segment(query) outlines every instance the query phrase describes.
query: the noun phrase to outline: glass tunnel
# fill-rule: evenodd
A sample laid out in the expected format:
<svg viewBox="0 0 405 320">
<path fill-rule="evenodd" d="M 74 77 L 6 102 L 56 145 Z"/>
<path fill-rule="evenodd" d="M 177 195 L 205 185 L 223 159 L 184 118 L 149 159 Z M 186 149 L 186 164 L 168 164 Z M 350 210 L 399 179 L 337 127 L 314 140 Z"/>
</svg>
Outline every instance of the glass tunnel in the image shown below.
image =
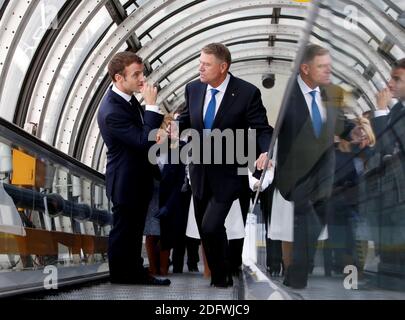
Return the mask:
<svg viewBox="0 0 405 320">
<path fill-rule="evenodd" d="M 394 138 L 384 130 L 372 130 L 376 142 L 366 149 L 350 148 L 351 142 L 336 140 L 331 146 L 346 162 L 336 159 L 334 169 L 326 179 L 333 181 L 333 189 L 326 201 L 328 205 L 326 236 L 320 237 L 315 245 L 306 288 L 296 289 L 285 284 L 284 238 L 270 237 L 273 219 L 279 213 L 272 203 L 277 192 L 272 184 L 260 193 L 254 207 L 255 192 L 251 192 L 250 210 L 245 224 L 244 257 L 241 273 L 232 287 L 222 290 L 211 287 L 203 272 L 203 253 L 200 245 L 198 272 L 169 273 L 172 284 L 165 289 L 139 286 L 125 290 L 108 282 L 108 239 L 113 223 L 112 204 L 106 196 L 105 172 L 108 160 L 107 150 L 96 119 L 100 105 L 113 83 L 107 71 L 109 61 L 118 52 L 131 51 L 143 58 L 145 79 L 158 88 L 157 104 L 164 113 L 182 112 L 186 104 L 185 85 L 199 79 L 200 50 L 209 43 L 223 43 L 232 54 L 231 74 L 253 84 L 260 90 L 269 123 L 274 129 L 269 154 L 274 155 L 276 141 L 283 139 L 283 122 L 288 113 L 284 113 L 305 47 L 310 43 L 327 48 L 332 61 L 331 84 L 325 90 L 346 122 L 356 125 L 364 119 L 370 124 L 379 113 L 379 93 L 392 83 L 393 70 L 402 70 L 402 95 L 389 100 L 386 113 L 405 101 L 405 67 L 394 68 L 405 56 L 405 0 L 135 0 L 0 0 L 0 297 L 27 295 L 44 298 L 77 299 L 222 299 L 227 300 L 310 299 L 405 299 L 405 158 L 404 123 L 397 119 Z M 81 284 L 98 281 L 80 297 L 62 291 L 65 285 Z M 49 270 L 57 270 L 59 290 L 45 290 Z M 379 142 L 396 139 L 393 151 L 386 155 L 378 148 Z M 355 178 L 350 177 L 348 162 L 352 165 Z M 144 247 L 143 256 L 147 265 L 148 257 Z M 136 98 L 144 105 L 142 96 L 137 93 Z"/>
</svg>

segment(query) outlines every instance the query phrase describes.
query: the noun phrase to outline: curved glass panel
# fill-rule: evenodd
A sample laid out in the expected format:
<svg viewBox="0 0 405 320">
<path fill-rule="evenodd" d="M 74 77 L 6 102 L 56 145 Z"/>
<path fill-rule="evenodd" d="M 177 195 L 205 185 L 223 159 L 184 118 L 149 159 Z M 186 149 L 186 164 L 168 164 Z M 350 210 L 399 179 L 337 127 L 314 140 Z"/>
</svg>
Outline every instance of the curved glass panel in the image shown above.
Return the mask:
<svg viewBox="0 0 405 320">
<path fill-rule="evenodd" d="M 112 217 L 106 196 L 103 176 L 82 165 L 75 164 L 75 159 L 65 157 L 16 128 L 2 120 L 0 126 L 2 134 L 0 138 L 0 238 L 0 295 L 32 286 L 45 285 L 44 277 L 47 273 L 43 270 L 65 268 L 55 280 L 61 285 L 68 278 L 77 277 L 77 272 L 100 274 L 108 270 L 106 264 L 107 241 Z"/>
<path fill-rule="evenodd" d="M 287 200 L 294 208 L 289 211 L 282 205 L 287 199 L 280 200 L 280 193 L 271 191 L 262 193 L 260 205 L 263 215 L 258 215 L 258 264 L 274 273 L 280 260 L 274 256 L 278 240 L 283 240 L 283 254 L 292 257 L 302 264 L 290 264 L 286 272 L 290 274 L 284 282 L 289 285 L 291 290 L 300 294 L 304 299 L 314 298 L 315 291 L 309 288 L 299 291 L 294 291 L 301 284 L 287 279 L 305 279 L 302 273 L 309 274 L 308 283 L 328 284 L 329 288 L 316 298 L 322 300 L 327 293 L 333 299 L 356 299 L 353 289 L 371 298 L 375 297 L 401 299 L 405 290 L 404 274 L 405 270 L 404 205 L 405 176 L 403 167 L 405 151 L 402 147 L 402 132 L 394 136 L 388 134 L 390 130 L 403 130 L 402 117 L 398 121 L 398 126 L 388 123 L 388 128 L 381 132 L 375 124 L 382 120 L 374 110 L 380 109 L 387 113 L 398 101 L 393 99 L 381 107 L 377 103 L 376 94 L 386 86 L 391 77 L 390 72 L 394 61 L 405 58 L 405 54 L 398 40 L 404 37 L 403 31 L 394 38 L 387 35 L 386 30 L 393 30 L 398 27 L 393 20 L 398 18 L 398 9 L 390 9 L 388 3 L 403 7 L 405 2 L 372 1 L 375 8 L 391 16 L 385 22 L 375 20 L 371 13 L 341 1 L 325 1 L 318 18 L 315 23 L 310 41 L 329 49 L 332 59 L 332 86 L 324 87 L 324 102 L 333 106 L 341 116 L 347 131 L 334 131 L 335 139 L 330 145 L 333 151 L 333 169 L 320 177 L 319 172 L 323 164 L 322 159 L 293 188 L 289 196 L 298 200 Z M 321 179 L 311 192 L 311 204 L 303 209 L 302 204 L 308 199 L 296 193 L 300 186 L 306 184 L 307 191 L 316 177 Z M 307 145 L 300 154 L 298 168 L 307 160 L 306 155 L 316 152 L 316 142 Z M 323 198 L 316 195 L 321 189 L 320 185 L 329 179 L 332 193 Z M 282 173 L 289 162 L 283 162 L 279 156 L 276 168 Z M 286 223 L 279 217 L 280 213 L 284 215 L 291 215 L 290 223 Z M 294 159 L 294 143 L 285 158 Z M 281 148 L 285 148 L 285 131 L 281 131 L 279 138 L 283 140 Z M 356 130 L 363 130 L 363 142 L 359 142 Z M 291 230 L 292 237 L 287 233 L 278 234 L 275 230 L 284 230 Z M 306 140 L 296 136 L 292 143 L 300 141 L 305 145 Z M 353 275 L 351 286 L 343 281 Z M 279 24 L 289 24 L 289 20 L 281 19 Z M 291 177 L 284 171 L 280 179 Z M 283 188 L 282 184 L 276 183 L 274 188 Z M 322 21 L 322 17 L 329 17 L 329 22 Z M 281 14 L 291 10 L 282 8 Z M 377 144 L 365 142 L 375 139 Z M 289 128 L 290 134 L 297 128 Z M 392 145 L 391 152 L 384 153 Z M 271 281 L 280 282 L 276 277 Z M 327 230 L 327 235 L 320 232 Z M 288 249 L 288 242 L 293 246 Z"/>
<path fill-rule="evenodd" d="M 46 31 L 51 28 L 57 28 L 57 21 L 55 22 L 58 12 L 66 1 L 50 0 L 43 0 L 38 5 L 32 15 L 22 35 L 19 43 L 15 51 L 6 79 L 3 79 L 5 84 L 3 94 L 2 101 L 7 103 L 7 113 L 13 115 L 24 78 L 29 67 L 32 59 Z"/>
<path fill-rule="evenodd" d="M 0 10 L 2 8 L 4 3 L 5 3 L 5 0 L 0 0 Z"/>
<path fill-rule="evenodd" d="M 55 84 L 54 89 L 50 98 L 47 114 L 52 114 L 57 116 L 62 112 L 65 101 L 70 90 L 71 85 L 74 81 L 75 77 L 94 46 L 99 40 L 102 35 L 112 24 L 112 20 L 106 9 L 107 8 L 102 8 L 94 17 L 75 44 L 63 66 Z M 43 128 L 43 136 L 40 138 L 52 144 L 56 128 L 58 124 L 53 116 L 45 117 Z M 114 28 L 112 26 L 106 35 L 107 36 L 112 33 Z"/>
</svg>

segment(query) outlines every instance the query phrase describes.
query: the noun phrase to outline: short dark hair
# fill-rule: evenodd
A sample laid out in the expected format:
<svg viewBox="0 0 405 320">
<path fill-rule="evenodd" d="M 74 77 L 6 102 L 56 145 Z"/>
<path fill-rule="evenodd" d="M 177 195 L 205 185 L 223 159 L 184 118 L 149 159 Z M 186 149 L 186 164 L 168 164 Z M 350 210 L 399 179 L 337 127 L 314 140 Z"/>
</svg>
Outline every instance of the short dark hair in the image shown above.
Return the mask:
<svg viewBox="0 0 405 320">
<path fill-rule="evenodd" d="M 224 45 L 220 43 L 211 43 L 203 47 L 201 51 L 207 54 L 211 54 L 215 56 L 218 59 L 228 64 L 228 68 L 230 66 L 232 61 L 231 56 L 231 54 L 228 48 Z"/>
<path fill-rule="evenodd" d="M 327 49 L 315 44 L 309 44 L 305 49 L 302 61 L 302 63 L 306 64 L 312 61 L 317 56 L 322 56 L 330 54 L 328 49 Z"/>
<path fill-rule="evenodd" d="M 126 67 L 134 63 L 138 64 L 142 64 L 143 62 L 142 58 L 133 52 L 129 51 L 123 51 L 125 52 L 120 52 L 114 55 L 108 65 L 108 73 L 114 83 L 115 81 L 115 75 L 118 74 L 125 76 L 124 71 Z"/>
<path fill-rule="evenodd" d="M 398 60 L 394 63 L 393 68 L 394 70 L 399 69 L 405 69 L 405 58 L 401 58 L 403 59 Z"/>
</svg>

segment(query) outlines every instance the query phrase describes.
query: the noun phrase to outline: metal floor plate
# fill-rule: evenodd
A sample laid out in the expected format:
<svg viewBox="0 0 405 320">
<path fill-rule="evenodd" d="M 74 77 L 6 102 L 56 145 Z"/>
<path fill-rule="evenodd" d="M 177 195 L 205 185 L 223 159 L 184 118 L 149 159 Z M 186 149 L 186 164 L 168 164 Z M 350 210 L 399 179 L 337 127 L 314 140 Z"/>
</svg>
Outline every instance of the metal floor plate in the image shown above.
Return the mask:
<svg viewBox="0 0 405 320">
<path fill-rule="evenodd" d="M 48 300 L 238 300 L 240 291 L 241 281 L 235 278 L 233 287 L 224 289 L 211 287 L 209 279 L 203 277 L 203 273 L 193 273 L 185 272 L 181 274 L 176 274 L 170 273 L 168 277 L 172 282 L 170 286 L 153 286 L 131 285 L 118 285 L 107 282 L 86 287 L 76 288 L 68 291 L 58 292 L 40 297 L 39 299 Z"/>
<path fill-rule="evenodd" d="M 283 278 L 270 278 L 274 283 L 288 292 L 294 300 L 405 300 L 405 293 L 403 292 L 385 290 L 374 286 L 367 282 L 360 282 L 358 290 L 346 290 L 343 285 L 344 281 L 344 276 L 342 275 L 330 277 L 325 277 L 321 271 L 314 270 L 314 275 L 311 275 L 308 280 L 308 286 L 304 289 L 293 289 L 289 287 L 286 287 L 282 284 Z"/>
</svg>

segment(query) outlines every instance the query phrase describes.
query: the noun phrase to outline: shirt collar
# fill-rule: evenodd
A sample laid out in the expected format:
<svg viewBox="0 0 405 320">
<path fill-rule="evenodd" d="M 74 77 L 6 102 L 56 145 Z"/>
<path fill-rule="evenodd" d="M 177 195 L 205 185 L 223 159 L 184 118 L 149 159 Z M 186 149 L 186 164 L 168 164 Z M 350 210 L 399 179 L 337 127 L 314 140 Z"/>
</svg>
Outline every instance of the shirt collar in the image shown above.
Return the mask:
<svg viewBox="0 0 405 320">
<path fill-rule="evenodd" d="M 132 97 L 132 96 L 125 93 L 118 89 L 114 83 L 111 90 L 120 96 L 128 102 L 130 102 Z"/>
<path fill-rule="evenodd" d="M 320 89 L 319 86 L 314 89 L 310 88 L 304 81 L 301 76 L 302 75 L 298 75 L 298 83 L 300 87 L 300 88 L 304 95 L 309 93 L 313 91 L 318 91 L 316 92 L 320 93 Z"/>
<path fill-rule="evenodd" d="M 226 93 L 225 92 L 230 80 L 230 75 L 228 72 L 227 76 L 223 82 L 216 88 L 219 92 L 224 93 Z M 212 86 L 208 84 L 207 88 L 207 92 L 209 92 L 209 91 L 214 88 Z"/>
</svg>

